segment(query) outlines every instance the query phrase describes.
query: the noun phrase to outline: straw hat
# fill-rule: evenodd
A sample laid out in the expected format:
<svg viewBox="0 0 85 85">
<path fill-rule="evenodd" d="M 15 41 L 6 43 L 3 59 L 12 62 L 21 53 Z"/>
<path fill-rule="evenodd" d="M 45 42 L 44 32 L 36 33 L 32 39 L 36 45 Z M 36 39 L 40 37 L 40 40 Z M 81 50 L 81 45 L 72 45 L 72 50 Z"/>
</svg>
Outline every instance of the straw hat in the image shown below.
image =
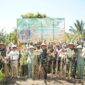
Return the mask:
<svg viewBox="0 0 85 85">
<path fill-rule="evenodd" d="M 74 43 L 70 42 L 68 45 L 68 47 L 72 46 L 70 47 L 75 47 Z"/>
<path fill-rule="evenodd" d="M 17 46 L 13 44 L 12 47 L 12 48 L 16 48 Z"/>
<path fill-rule="evenodd" d="M 31 45 L 30 44 L 29 49 L 35 49 L 35 47 Z"/>
<path fill-rule="evenodd" d="M 42 43 L 41 46 L 46 46 L 46 44 L 44 43 Z"/>
<path fill-rule="evenodd" d="M 74 45 L 74 43 L 70 42 L 69 45 Z"/>
</svg>

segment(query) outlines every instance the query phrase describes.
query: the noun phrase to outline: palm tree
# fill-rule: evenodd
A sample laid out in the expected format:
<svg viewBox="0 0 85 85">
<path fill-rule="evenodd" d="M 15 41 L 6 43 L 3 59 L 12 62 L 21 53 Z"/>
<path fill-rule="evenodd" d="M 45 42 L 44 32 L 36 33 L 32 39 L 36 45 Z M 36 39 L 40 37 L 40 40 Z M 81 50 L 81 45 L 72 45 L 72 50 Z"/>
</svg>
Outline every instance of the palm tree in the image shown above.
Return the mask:
<svg viewBox="0 0 85 85">
<path fill-rule="evenodd" d="M 75 38 L 73 34 L 69 33 L 67 33 L 65 32 L 64 40 L 69 43 L 69 42 L 73 42 L 75 39 L 73 38 Z"/>
<path fill-rule="evenodd" d="M 71 29 L 68 30 L 75 35 L 78 40 L 82 40 L 81 39 L 83 36 L 85 32 L 84 25 L 83 21 L 81 20 L 82 21 L 76 20 L 76 23 L 74 23 L 74 27 L 70 26 Z"/>
</svg>

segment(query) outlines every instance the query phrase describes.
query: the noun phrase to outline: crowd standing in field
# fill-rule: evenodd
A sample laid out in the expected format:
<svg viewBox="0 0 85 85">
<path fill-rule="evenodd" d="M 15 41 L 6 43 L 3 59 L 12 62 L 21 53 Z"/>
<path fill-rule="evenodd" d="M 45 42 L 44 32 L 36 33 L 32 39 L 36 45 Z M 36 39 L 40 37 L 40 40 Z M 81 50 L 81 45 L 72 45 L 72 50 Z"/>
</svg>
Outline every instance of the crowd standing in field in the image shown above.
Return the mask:
<svg viewBox="0 0 85 85">
<path fill-rule="evenodd" d="M 0 57 L 0 69 L 4 68 L 3 69 L 5 74 L 5 77 L 9 77 L 9 76 L 13 78 L 25 77 L 35 79 L 42 79 L 46 80 L 48 78 L 48 74 L 51 74 L 51 76 L 55 76 L 63 78 L 77 78 L 82 79 L 84 74 L 85 60 L 85 48 L 84 46 L 80 44 L 68 43 L 69 44 L 65 43 L 56 43 L 58 44 L 51 42 L 53 43 L 49 43 L 43 42 L 45 43 L 40 42 L 34 43 L 32 42 L 26 45 L 24 43 L 22 47 L 23 48 L 17 49 L 17 45 L 13 45 L 10 47 L 9 48 L 11 49 L 7 49 L 6 55 L 4 58 L 1 54 Z"/>
</svg>

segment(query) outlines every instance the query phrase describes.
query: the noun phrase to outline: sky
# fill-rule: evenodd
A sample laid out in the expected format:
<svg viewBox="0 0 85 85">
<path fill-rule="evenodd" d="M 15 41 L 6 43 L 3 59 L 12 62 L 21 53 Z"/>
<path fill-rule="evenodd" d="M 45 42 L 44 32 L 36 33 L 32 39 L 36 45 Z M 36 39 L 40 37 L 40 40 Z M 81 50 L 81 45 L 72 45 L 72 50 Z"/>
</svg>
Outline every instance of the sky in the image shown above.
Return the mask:
<svg viewBox="0 0 85 85">
<path fill-rule="evenodd" d="M 79 20 L 83 20 L 85 23 L 85 0 L 0 0 L 0 29 L 4 28 L 7 33 L 8 33 L 14 30 L 15 27 L 16 29 L 17 25 L 17 18 L 20 18 L 22 14 L 29 13 L 27 12 L 37 13 L 37 12 L 45 14 L 50 17 L 55 18 L 65 18 L 65 30 L 67 31 L 69 30 L 69 26 L 73 26 L 74 22 L 78 19 Z"/>
</svg>

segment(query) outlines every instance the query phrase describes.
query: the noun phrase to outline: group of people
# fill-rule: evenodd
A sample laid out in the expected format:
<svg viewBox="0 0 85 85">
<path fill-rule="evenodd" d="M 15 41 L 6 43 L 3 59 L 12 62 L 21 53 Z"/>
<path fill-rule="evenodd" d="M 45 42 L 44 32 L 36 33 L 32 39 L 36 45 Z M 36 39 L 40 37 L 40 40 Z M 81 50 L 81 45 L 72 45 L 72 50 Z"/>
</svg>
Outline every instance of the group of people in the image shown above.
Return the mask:
<svg viewBox="0 0 85 85">
<path fill-rule="evenodd" d="M 62 76 L 67 78 L 71 77 L 74 78 L 78 78 L 82 79 L 84 74 L 85 58 L 85 47 L 81 45 L 76 45 L 72 43 L 56 43 L 58 44 L 54 43 L 49 43 L 47 44 L 46 42 L 42 43 L 40 42 L 36 42 L 38 43 L 29 43 L 29 45 L 23 45 L 21 49 L 17 49 L 17 46 L 16 45 L 12 45 L 10 50 L 6 52 L 8 53 L 6 55 L 3 59 L 2 57 L 2 61 L 0 61 L 1 62 L 3 62 L 3 66 L 5 75 L 7 76 L 11 75 L 9 76 L 16 78 L 20 76 L 26 76 L 28 78 L 37 79 L 44 78 L 45 80 L 47 79 L 47 75 L 50 73 L 57 76 L 62 77 Z"/>
</svg>

